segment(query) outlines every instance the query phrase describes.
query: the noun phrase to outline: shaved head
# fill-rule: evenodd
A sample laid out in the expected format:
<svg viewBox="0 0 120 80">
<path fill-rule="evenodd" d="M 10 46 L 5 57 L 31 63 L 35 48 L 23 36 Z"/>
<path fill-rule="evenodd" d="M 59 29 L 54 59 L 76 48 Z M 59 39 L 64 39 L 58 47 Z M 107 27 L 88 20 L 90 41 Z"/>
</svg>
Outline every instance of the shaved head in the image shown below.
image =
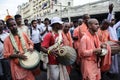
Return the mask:
<svg viewBox="0 0 120 80">
<path fill-rule="evenodd" d="M 92 18 L 88 20 L 88 26 L 89 26 L 94 23 L 97 22 L 98 22 L 98 20 L 94 18 Z"/>
<path fill-rule="evenodd" d="M 63 24 L 63 29 L 64 33 L 68 33 L 68 32 L 70 28 L 70 23 L 67 23 L 67 22 Z"/>
<path fill-rule="evenodd" d="M 89 19 L 88 22 L 88 28 L 91 33 L 93 33 L 97 32 L 97 31 L 99 27 L 99 23 L 97 19 L 93 18 L 91 19 Z"/>
<path fill-rule="evenodd" d="M 66 22 L 63 24 L 64 26 L 69 25 L 70 27 L 70 23 Z"/>
</svg>

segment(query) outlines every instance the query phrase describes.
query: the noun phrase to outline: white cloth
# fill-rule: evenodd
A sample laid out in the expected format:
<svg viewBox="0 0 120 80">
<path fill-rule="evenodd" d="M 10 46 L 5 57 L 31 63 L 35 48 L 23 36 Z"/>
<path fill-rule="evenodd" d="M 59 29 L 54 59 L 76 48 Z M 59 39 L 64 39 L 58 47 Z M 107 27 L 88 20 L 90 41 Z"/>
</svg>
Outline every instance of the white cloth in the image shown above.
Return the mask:
<svg viewBox="0 0 120 80">
<path fill-rule="evenodd" d="M 49 78 L 46 80 L 70 80 L 69 75 L 66 69 L 66 66 L 60 64 L 58 65 L 48 65 L 48 69 L 47 76 L 48 74 L 47 78 Z"/>
<path fill-rule="evenodd" d="M 115 30 L 116 29 L 120 27 L 120 21 L 118 21 L 114 26 Z"/>
<path fill-rule="evenodd" d="M 35 43 L 37 43 L 41 42 L 41 37 L 40 32 L 37 27 L 35 30 L 32 26 L 32 30 L 31 39 L 35 45 Z"/>
<path fill-rule="evenodd" d="M 45 31 L 46 30 L 46 26 L 44 25 L 45 26 L 41 27 L 41 33 Z M 48 24 L 48 31 L 52 31 L 51 25 L 50 27 Z M 49 32 L 45 32 L 43 36 L 42 34 L 42 38 L 44 38 L 44 36 Z"/>
<path fill-rule="evenodd" d="M 113 26 L 109 26 L 108 30 L 110 34 L 111 39 L 116 40 L 118 40 L 117 35 L 116 29 L 120 26 L 120 21 Z M 112 14 L 114 13 L 109 13 L 107 19 L 107 20 L 111 22 L 112 19 L 114 15 Z"/>
<path fill-rule="evenodd" d="M 45 54 L 45 53 L 41 51 L 40 53 L 41 57 L 40 55 L 41 59 L 40 57 L 41 61 L 43 61 L 43 68 L 46 69 L 47 69 L 48 65 L 48 54 Z"/>
<path fill-rule="evenodd" d="M 37 24 L 37 29 L 38 27 L 41 31 L 41 29 L 44 25 L 42 22 L 41 24 Z"/>
<path fill-rule="evenodd" d="M 111 39 L 116 40 L 118 40 L 117 36 L 116 29 L 113 25 L 113 27 L 109 26 L 108 30 L 110 34 Z"/>
<path fill-rule="evenodd" d="M 63 23 L 61 19 L 62 18 L 57 17 L 53 17 L 51 20 L 51 25 L 56 23 L 63 24 Z"/>
<path fill-rule="evenodd" d="M 117 36 L 117 32 L 116 31 L 119 26 L 120 28 L 120 21 L 116 23 L 113 27 L 109 26 L 108 30 L 110 34 L 111 39 L 116 40 L 118 40 Z"/>
<path fill-rule="evenodd" d="M 109 13 L 107 19 L 110 23 L 112 19 L 115 19 L 114 14 L 115 13 Z"/>
<path fill-rule="evenodd" d="M 4 32 L 1 34 L 0 33 L 0 37 L 3 42 L 5 39 L 9 34 L 10 33 Z M 3 44 L 4 43 L 0 42 L 0 59 L 4 58 L 3 57 L 3 50 L 4 46 L 3 48 Z"/>
<path fill-rule="evenodd" d="M 30 36 L 30 31 L 27 26 L 24 25 L 20 27 L 17 27 L 18 31 L 26 33 L 28 36 L 29 38 Z"/>
</svg>

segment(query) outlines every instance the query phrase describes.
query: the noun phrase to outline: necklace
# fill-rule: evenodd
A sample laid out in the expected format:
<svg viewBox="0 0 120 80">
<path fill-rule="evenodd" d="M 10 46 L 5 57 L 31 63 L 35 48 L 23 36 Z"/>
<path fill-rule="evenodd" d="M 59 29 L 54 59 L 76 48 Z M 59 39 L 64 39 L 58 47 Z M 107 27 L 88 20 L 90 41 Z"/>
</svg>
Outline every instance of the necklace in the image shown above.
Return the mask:
<svg viewBox="0 0 120 80">
<path fill-rule="evenodd" d="M 10 39 L 12 44 L 14 48 L 16 53 L 19 52 L 17 44 L 12 33 L 10 31 Z M 22 47 L 25 53 L 26 51 L 27 53 L 27 50 L 24 39 L 23 38 L 21 33 L 19 32 L 18 31 L 18 35 L 22 45 Z"/>
</svg>

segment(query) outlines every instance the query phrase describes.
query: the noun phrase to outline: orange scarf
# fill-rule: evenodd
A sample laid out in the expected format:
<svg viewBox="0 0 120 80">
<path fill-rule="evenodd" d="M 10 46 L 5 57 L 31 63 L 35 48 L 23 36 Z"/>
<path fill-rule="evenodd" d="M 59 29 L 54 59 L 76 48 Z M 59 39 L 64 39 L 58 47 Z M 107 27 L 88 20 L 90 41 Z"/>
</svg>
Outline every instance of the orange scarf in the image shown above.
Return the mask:
<svg viewBox="0 0 120 80">
<path fill-rule="evenodd" d="M 71 32 L 66 33 L 66 34 L 63 32 L 62 31 L 63 43 L 65 46 L 69 46 L 73 47 L 72 40 L 70 33 Z"/>
</svg>

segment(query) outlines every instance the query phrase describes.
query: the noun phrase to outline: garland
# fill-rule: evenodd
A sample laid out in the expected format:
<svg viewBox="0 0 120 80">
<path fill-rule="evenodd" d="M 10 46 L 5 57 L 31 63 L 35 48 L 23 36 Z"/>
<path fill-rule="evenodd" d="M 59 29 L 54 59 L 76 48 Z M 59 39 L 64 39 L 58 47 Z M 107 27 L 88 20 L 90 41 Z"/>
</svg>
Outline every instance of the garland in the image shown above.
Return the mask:
<svg viewBox="0 0 120 80">
<path fill-rule="evenodd" d="M 17 44 L 12 33 L 10 31 L 10 39 L 12 44 L 14 48 L 16 53 L 19 52 Z M 18 35 L 20 39 L 22 46 L 22 47 L 25 53 L 26 51 L 27 53 L 27 50 L 24 39 L 23 38 L 22 34 L 18 31 Z"/>
<path fill-rule="evenodd" d="M 56 39 L 55 44 L 49 47 L 49 50 L 58 49 L 59 49 L 62 42 L 62 33 L 61 35 L 62 31 L 63 30 L 59 30 L 58 33 L 59 35 Z M 54 39 L 54 34 L 56 33 L 52 32 L 52 35 Z"/>
</svg>

